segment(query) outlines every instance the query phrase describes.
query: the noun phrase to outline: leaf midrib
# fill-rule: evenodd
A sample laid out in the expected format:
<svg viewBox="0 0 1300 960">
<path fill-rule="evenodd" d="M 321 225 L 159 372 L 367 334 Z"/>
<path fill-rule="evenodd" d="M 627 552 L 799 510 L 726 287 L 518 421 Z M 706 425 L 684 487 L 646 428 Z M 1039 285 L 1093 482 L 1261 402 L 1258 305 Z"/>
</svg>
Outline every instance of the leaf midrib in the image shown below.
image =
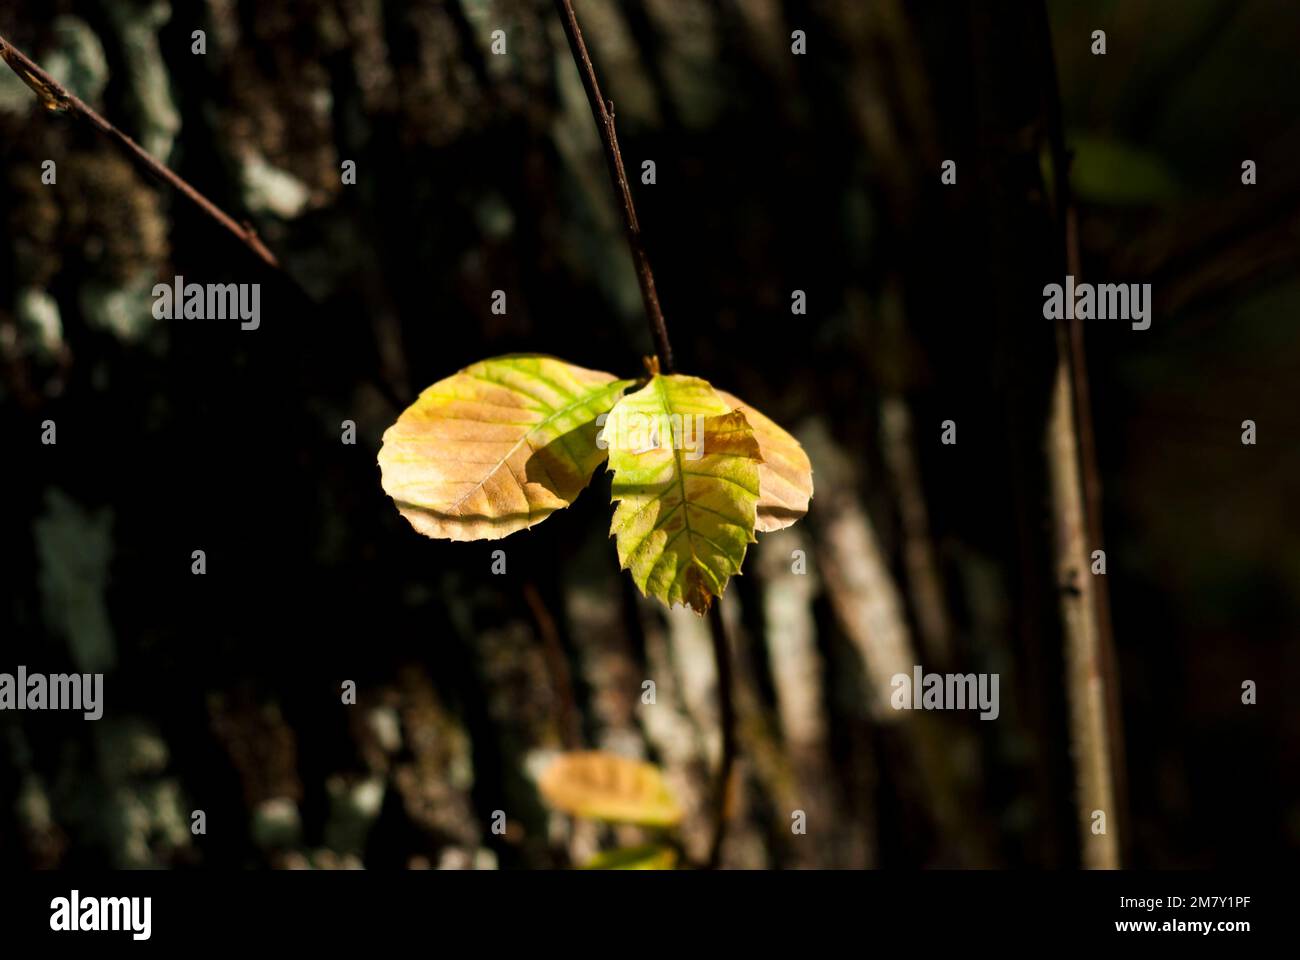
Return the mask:
<svg viewBox="0 0 1300 960">
<path fill-rule="evenodd" d="M 680 450 L 674 437 L 673 442 L 673 452 L 681 501 L 684 527 L 683 531 L 687 534 L 690 547 L 691 562 L 697 566 L 701 565 L 695 550 L 694 534 L 690 522 L 690 509 L 685 488 L 685 473 Z M 666 414 L 671 418 L 673 412 L 667 392 L 664 386 L 666 380 L 661 376 L 655 376 L 657 394 L 658 392 Z M 674 578 L 674 587 L 680 579 L 680 575 Z"/>
</svg>

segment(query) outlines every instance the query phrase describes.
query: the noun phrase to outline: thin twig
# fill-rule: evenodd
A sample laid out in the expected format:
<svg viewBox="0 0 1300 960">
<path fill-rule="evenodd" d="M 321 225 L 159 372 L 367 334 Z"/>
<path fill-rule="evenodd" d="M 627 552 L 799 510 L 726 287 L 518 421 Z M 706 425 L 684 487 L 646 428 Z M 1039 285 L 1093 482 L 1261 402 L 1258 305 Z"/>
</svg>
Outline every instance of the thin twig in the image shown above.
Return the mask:
<svg viewBox="0 0 1300 960">
<path fill-rule="evenodd" d="M 1066 684 L 1070 714 L 1071 748 L 1078 802 L 1077 819 L 1084 866 L 1091 868 L 1114 868 L 1118 866 L 1117 822 L 1108 713 L 1107 680 L 1095 609 L 1095 578 L 1089 572 L 1085 507 L 1079 473 L 1078 439 L 1075 425 L 1068 328 L 1064 321 L 1057 321 L 1058 364 L 1052 398 L 1047 453 L 1050 473 L 1055 532 L 1057 573 L 1064 633 Z M 1094 818 L 1099 811 L 1105 816 L 1105 833 L 1094 833 Z"/>
<path fill-rule="evenodd" d="M 1079 826 L 1085 867 L 1118 868 L 1124 827 L 1120 806 L 1123 796 L 1122 732 L 1119 721 L 1118 683 L 1106 580 L 1089 572 L 1090 551 L 1102 549 L 1101 484 L 1096 454 L 1081 322 L 1057 320 L 1058 366 L 1049 448 L 1057 512 L 1058 561 L 1066 635 L 1066 665 L 1079 804 Z M 1069 172 L 1070 156 L 1065 141 L 1056 68 L 1046 8 L 1039 8 L 1049 83 L 1047 93 L 1048 137 L 1052 160 L 1056 225 L 1061 232 L 1066 270 L 1078 281 L 1080 268 L 1076 215 L 1070 198 Z M 1106 833 L 1094 833 L 1093 813 L 1099 810 L 1106 814 Z"/>
<path fill-rule="evenodd" d="M 1107 576 L 1095 576 L 1093 598 L 1096 616 L 1100 664 L 1103 680 L 1114 805 L 1118 824 L 1117 856 L 1122 859 L 1129 833 L 1126 829 L 1127 793 L 1126 769 L 1116 655 Z M 1076 315 L 1070 322 L 1070 347 L 1076 428 L 1079 436 L 1081 469 L 1086 520 L 1091 550 L 1104 550 L 1101 475 L 1097 456 L 1082 322 Z M 1067 270 L 1079 284 L 1081 276 L 1077 215 L 1073 203 L 1066 205 L 1065 230 L 1067 253 Z"/>
<path fill-rule="evenodd" d="M 44 107 L 49 111 L 68 113 L 87 122 L 116 142 L 144 170 L 175 188 L 251 250 L 262 261 L 273 268 L 280 268 L 277 259 L 262 242 L 251 225 L 238 223 L 177 174 L 149 154 L 132 139 L 73 94 L 64 88 L 38 65 L 0 35 L 0 57 L 21 80 L 35 92 Z"/>
<path fill-rule="evenodd" d="M 604 149 L 612 184 L 621 204 L 626 236 L 632 256 L 656 352 L 659 373 L 670 374 L 674 372 L 673 355 L 651 268 L 642 240 L 639 223 L 617 140 L 612 105 L 604 99 L 571 0 L 555 0 L 571 52 L 579 71 Z M 737 751 L 733 697 L 733 674 L 725 626 L 722 620 L 719 600 L 711 605 L 709 620 L 718 684 L 719 719 L 722 737 L 722 754 L 715 798 L 713 833 L 708 866 L 717 867 L 726 828 L 727 790 Z"/>
<path fill-rule="evenodd" d="M 542 641 L 543 657 L 558 699 L 562 740 L 567 750 L 577 750 L 581 744 L 581 723 L 574 693 L 569 660 L 555 619 L 548 609 L 535 583 L 531 580 L 524 583 L 523 592 L 526 603 L 533 617 L 538 634 Z"/>
<path fill-rule="evenodd" d="M 612 102 L 604 99 L 572 5 L 571 0 L 555 0 L 572 54 L 578 67 L 603 146 L 612 183 L 621 203 L 626 235 L 631 252 L 661 370 L 665 375 L 674 372 L 673 356 L 652 273 L 643 243 L 639 223 L 616 136 Z"/>
<path fill-rule="evenodd" d="M 707 863 L 708 869 L 716 869 L 719 865 L 726 824 L 730 780 L 737 752 L 733 695 L 734 680 L 728 639 L 719 599 L 710 605 L 709 620 L 717 677 L 719 722 L 722 736 L 722 746 L 719 770 L 715 786 L 714 809 L 714 829 Z"/>
</svg>

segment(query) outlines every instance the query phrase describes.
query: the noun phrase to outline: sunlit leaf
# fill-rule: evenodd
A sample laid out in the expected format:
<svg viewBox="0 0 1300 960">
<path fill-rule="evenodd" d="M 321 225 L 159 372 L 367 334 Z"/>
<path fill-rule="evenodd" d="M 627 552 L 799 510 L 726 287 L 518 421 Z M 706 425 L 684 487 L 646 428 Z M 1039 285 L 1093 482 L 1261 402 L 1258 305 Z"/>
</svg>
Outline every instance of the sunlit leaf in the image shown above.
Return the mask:
<svg viewBox="0 0 1300 960">
<path fill-rule="evenodd" d="M 611 527 L 621 564 L 642 592 L 670 606 L 683 603 L 702 615 L 715 597 L 721 597 L 730 577 L 739 572 L 748 544 L 753 541 L 759 492 L 760 448 L 743 412 L 733 409 L 705 380 L 677 375 L 655 375 L 645 387 L 622 398 L 610 412 L 601 439 L 609 448 L 609 469 L 613 472 L 612 497 L 617 503 Z"/>
<path fill-rule="evenodd" d="M 539 788 L 547 803 L 558 810 L 577 816 L 611 822 L 639 824 L 646 826 L 669 827 L 681 822 L 682 812 L 656 766 L 600 751 L 581 751 L 561 755 L 548 766 L 539 779 Z"/>
<path fill-rule="evenodd" d="M 632 382 L 541 355 L 511 355 L 480 361 L 427 388 L 385 433 L 379 456 L 383 487 L 415 529 L 430 537 L 457 540 L 497 539 L 540 522 L 576 499 L 606 455 L 595 443 L 598 416 L 607 412 Z"/>
<path fill-rule="evenodd" d="M 755 436 L 762 460 L 759 466 L 759 485 L 760 491 L 755 528 L 758 532 L 770 532 L 790 526 L 807 513 L 813 493 L 813 482 L 811 464 L 801 445 L 794 437 L 762 413 L 725 391 L 716 390 L 717 394 L 731 407 L 742 411 Z"/>
<path fill-rule="evenodd" d="M 678 858 L 677 852 L 671 847 L 663 845 L 645 845 L 636 847 L 624 848 L 599 853 L 584 865 L 582 869 L 660 870 L 675 870 Z"/>
</svg>

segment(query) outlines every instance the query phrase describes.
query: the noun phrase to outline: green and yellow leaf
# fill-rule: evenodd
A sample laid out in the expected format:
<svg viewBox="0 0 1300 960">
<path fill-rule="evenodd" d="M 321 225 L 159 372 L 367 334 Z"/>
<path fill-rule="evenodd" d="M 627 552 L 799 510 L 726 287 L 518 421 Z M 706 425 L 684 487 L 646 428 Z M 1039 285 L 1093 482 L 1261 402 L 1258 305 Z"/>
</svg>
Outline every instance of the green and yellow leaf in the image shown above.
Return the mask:
<svg viewBox="0 0 1300 960">
<path fill-rule="evenodd" d="M 633 382 L 540 355 L 510 355 L 480 361 L 427 388 L 384 434 L 379 458 L 383 488 L 414 528 L 427 536 L 458 541 L 496 539 L 536 524 L 574 501 L 607 454 L 596 445 L 597 418 L 608 411 Z"/>
<path fill-rule="evenodd" d="M 753 541 L 760 490 L 759 472 L 761 457 L 757 440 L 743 412 L 733 409 L 705 380 L 679 375 L 655 375 L 645 387 L 622 398 L 610 412 L 601 439 L 609 447 L 609 468 L 613 473 L 612 497 L 617 503 L 611 526 L 622 568 L 627 569 L 641 592 L 668 605 L 685 604 L 699 614 L 705 614 L 714 598 L 722 596 L 729 578 L 739 572 L 749 543 Z"/>
<path fill-rule="evenodd" d="M 790 526 L 807 513 L 813 493 L 813 484 L 811 464 L 801 445 L 794 437 L 769 418 L 731 394 L 715 388 L 719 397 L 732 408 L 741 410 L 754 433 L 762 459 L 759 468 L 759 485 L 760 491 L 755 528 L 759 532 L 771 532 Z"/>
<path fill-rule="evenodd" d="M 675 870 L 678 858 L 677 852 L 670 846 L 653 844 L 606 851 L 597 854 L 581 868 L 590 870 L 605 869 L 638 870 Z"/>
<path fill-rule="evenodd" d="M 658 827 L 673 827 L 683 818 L 681 810 L 656 766 L 601 751 L 580 751 L 559 755 L 539 777 L 539 790 L 549 806 L 575 816 L 617 823 L 627 823 Z"/>
</svg>

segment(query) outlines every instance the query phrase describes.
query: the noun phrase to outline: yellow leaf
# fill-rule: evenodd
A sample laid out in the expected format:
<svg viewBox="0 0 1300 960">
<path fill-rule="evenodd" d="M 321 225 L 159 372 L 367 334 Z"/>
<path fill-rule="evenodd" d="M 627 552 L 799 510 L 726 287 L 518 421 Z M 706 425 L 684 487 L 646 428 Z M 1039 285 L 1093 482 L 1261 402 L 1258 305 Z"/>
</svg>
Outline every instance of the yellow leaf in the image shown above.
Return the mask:
<svg viewBox="0 0 1300 960">
<path fill-rule="evenodd" d="M 611 822 L 638 824 L 648 826 L 669 827 L 681 822 L 682 812 L 656 766 L 600 751 L 581 751 L 563 754 L 549 765 L 539 779 L 539 788 L 547 803 L 558 810 L 577 816 Z"/>
<path fill-rule="evenodd" d="M 606 455 L 596 444 L 597 418 L 608 411 L 632 382 L 541 355 L 511 355 L 480 361 L 427 388 L 385 433 L 379 456 L 383 488 L 416 530 L 430 537 L 462 541 L 499 538 L 534 525 L 575 500 Z"/>
<path fill-rule="evenodd" d="M 759 485 L 760 491 L 755 529 L 760 532 L 771 532 L 790 526 L 807 513 L 813 493 L 812 469 L 809 459 L 797 440 L 772 420 L 731 394 L 715 388 L 719 397 L 732 408 L 741 410 L 753 431 L 762 459 L 759 468 Z"/>
<path fill-rule="evenodd" d="M 628 570 L 640 591 L 668 605 L 685 604 L 699 614 L 706 613 L 713 599 L 722 596 L 729 578 L 739 572 L 749 543 L 753 541 L 759 490 L 759 448 L 744 414 L 730 407 L 705 380 L 678 375 L 655 375 L 645 387 L 621 399 L 610 412 L 600 439 L 609 448 L 609 469 L 613 472 L 612 497 L 618 503 L 611 524 L 622 568 Z"/>
</svg>

